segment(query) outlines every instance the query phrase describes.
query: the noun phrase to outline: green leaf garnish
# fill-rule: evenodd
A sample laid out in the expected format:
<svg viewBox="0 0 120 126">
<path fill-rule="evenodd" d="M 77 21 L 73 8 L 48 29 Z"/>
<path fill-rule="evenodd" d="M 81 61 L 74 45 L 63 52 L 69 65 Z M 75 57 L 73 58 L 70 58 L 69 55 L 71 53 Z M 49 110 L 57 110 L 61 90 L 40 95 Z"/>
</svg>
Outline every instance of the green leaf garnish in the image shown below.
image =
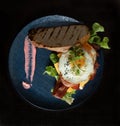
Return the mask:
<svg viewBox="0 0 120 126">
<path fill-rule="evenodd" d="M 89 43 L 93 44 L 91 43 L 99 45 L 100 47 L 106 49 L 110 49 L 109 44 L 108 46 L 109 38 L 107 37 L 103 37 L 103 38 L 102 40 L 100 36 L 98 36 L 98 32 L 104 32 L 104 27 L 98 23 L 96 22 L 92 25 L 92 29 L 90 33 L 90 37 L 88 41 L 89 41 Z"/>
<path fill-rule="evenodd" d="M 55 68 L 52 66 L 46 66 L 45 71 L 43 74 L 48 74 L 48 75 L 56 78 L 56 80 L 58 80 L 58 76 L 59 77 L 57 72 Z"/>
<path fill-rule="evenodd" d="M 97 35 L 90 37 L 89 42 L 90 43 L 99 43 L 101 40 L 101 38 Z"/>
<path fill-rule="evenodd" d="M 72 69 L 71 70 L 76 74 L 74 75 L 79 75 L 81 70 L 80 71 L 80 67 L 77 63 L 76 65 L 76 61 L 81 59 L 82 57 L 83 59 L 84 53 L 80 46 L 73 46 L 69 51 L 69 58 L 68 56 L 69 62 L 70 62 L 74 65 Z"/>
<path fill-rule="evenodd" d="M 54 65 L 56 62 L 58 62 L 59 58 L 58 58 L 57 54 L 53 53 L 50 54 L 50 59 Z"/>
<path fill-rule="evenodd" d="M 102 41 L 100 42 L 99 43 L 100 47 L 107 49 L 110 49 L 109 45 L 108 47 L 109 38 L 108 37 L 104 37 Z"/>
<path fill-rule="evenodd" d="M 73 95 L 73 94 L 77 93 L 76 92 L 75 88 L 72 92 L 65 92 L 67 93 L 63 96 L 62 100 L 69 104 L 70 106 L 72 104 L 74 100 Z"/>
<path fill-rule="evenodd" d="M 104 32 L 104 27 L 98 23 L 96 21 L 92 26 L 92 28 L 94 32 L 95 33 L 100 32 Z"/>
<path fill-rule="evenodd" d="M 69 56 L 69 60 L 70 62 L 81 59 L 83 57 L 84 53 L 80 46 L 73 46 L 69 51 L 70 55 Z"/>
</svg>

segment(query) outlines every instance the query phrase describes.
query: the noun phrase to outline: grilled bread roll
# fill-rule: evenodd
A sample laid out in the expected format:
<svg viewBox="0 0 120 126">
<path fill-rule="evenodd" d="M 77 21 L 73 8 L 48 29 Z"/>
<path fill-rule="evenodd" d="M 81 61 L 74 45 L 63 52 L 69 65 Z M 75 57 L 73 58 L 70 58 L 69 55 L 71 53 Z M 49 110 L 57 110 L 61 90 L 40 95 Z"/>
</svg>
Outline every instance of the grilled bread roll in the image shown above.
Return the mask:
<svg viewBox="0 0 120 126">
<path fill-rule="evenodd" d="M 89 36 L 89 31 L 87 26 L 83 25 L 78 25 L 79 24 L 75 25 L 62 26 L 52 27 L 46 27 L 48 28 L 44 27 L 45 28 L 41 27 L 35 28 L 29 30 L 28 35 L 29 38 L 34 45 L 39 48 L 46 48 L 53 51 L 60 52 L 64 52 L 66 51 L 75 44 L 79 42 L 82 44 L 88 40 Z"/>
</svg>

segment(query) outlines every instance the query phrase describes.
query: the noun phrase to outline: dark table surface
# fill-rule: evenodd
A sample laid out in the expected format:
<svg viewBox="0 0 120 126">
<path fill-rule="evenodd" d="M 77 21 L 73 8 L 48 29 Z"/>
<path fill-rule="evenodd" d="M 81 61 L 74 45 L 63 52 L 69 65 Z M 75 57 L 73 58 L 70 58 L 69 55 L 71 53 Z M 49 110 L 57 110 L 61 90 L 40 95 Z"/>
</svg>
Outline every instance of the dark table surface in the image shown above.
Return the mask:
<svg viewBox="0 0 120 126">
<path fill-rule="evenodd" d="M 35 125 L 42 126 L 64 125 L 85 126 L 117 126 L 120 121 L 120 116 L 118 106 L 120 106 L 119 101 L 119 91 L 120 86 L 118 86 L 120 82 L 118 74 L 119 70 L 119 61 L 120 57 L 119 34 L 120 24 L 119 26 L 120 18 L 120 0 L 50 0 L 52 1 L 46 0 L 25 0 L 23 3 L 19 0 L 13 3 L 9 2 L 5 0 L 0 4 L 0 39 L 1 37 L 0 46 L 0 78 L 0 126 L 5 125 L 12 126 L 25 125 L 37 126 Z M 104 59 L 105 61 L 104 66 L 103 77 L 100 84 L 99 88 L 91 98 L 82 105 L 70 110 L 59 112 L 51 112 L 38 109 L 30 105 L 20 98 L 14 89 L 11 82 L 9 77 L 8 66 L 8 56 L 10 47 L 14 39 L 20 30 L 31 21 L 44 16 L 51 15 L 55 14 L 64 15 L 83 21 L 89 26 L 96 21 L 104 25 L 106 31 L 105 35 L 109 37 L 110 41 L 109 44 L 111 48 L 110 50 L 104 50 Z"/>
</svg>

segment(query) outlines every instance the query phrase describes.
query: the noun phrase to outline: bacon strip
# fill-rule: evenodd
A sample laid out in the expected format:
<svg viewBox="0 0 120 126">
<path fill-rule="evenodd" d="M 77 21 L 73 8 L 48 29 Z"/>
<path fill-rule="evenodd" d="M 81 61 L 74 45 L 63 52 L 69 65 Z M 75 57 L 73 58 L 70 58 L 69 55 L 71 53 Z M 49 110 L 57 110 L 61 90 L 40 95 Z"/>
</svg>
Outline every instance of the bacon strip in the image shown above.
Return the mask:
<svg viewBox="0 0 120 126">
<path fill-rule="evenodd" d="M 36 58 L 36 49 L 34 45 L 32 44 L 28 38 L 28 35 L 25 39 L 24 44 L 24 49 L 25 63 L 25 67 L 24 65 L 25 69 L 26 79 L 29 80 L 27 81 L 31 83 L 27 83 L 23 81 L 22 84 L 25 89 L 28 89 L 28 88 L 25 88 L 27 84 L 27 87 L 29 87 L 30 88 L 32 85 L 33 78 L 35 70 Z M 31 86 L 28 86 L 29 84 Z"/>
<path fill-rule="evenodd" d="M 53 96 L 55 96 L 57 98 L 61 99 L 66 93 L 69 87 L 71 87 L 76 90 L 80 89 L 79 88 L 79 84 L 74 85 L 76 84 L 72 84 L 62 79 L 64 78 L 60 77 L 58 81 L 57 81 L 53 90 Z"/>
<path fill-rule="evenodd" d="M 94 73 L 90 75 L 90 80 L 93 80 L 94 79 L 98 68 L 99 68 L 100 64 L 96 61 L 94 65 Z"/>
<path fill-rule="evenodd" d="M 73 84 L 65 80 L 62 76 L 63 75 L 60 76 L 61 82 L 64 86 L 65 86 L 69 88 L 70 87 L 72 87 L 74 89 L 79 89 L 79 84 Z"/>
<path fill-rule="evenodd" d="M 54 89 L 53 90 L 53 96 L 55 96 L 55 97 L 60 99 L 64 96 L 67 91 L 68 87 L 67 87 L 64 85 L 63 84 L 60 78 L 55 85 Z"/>
</svg>

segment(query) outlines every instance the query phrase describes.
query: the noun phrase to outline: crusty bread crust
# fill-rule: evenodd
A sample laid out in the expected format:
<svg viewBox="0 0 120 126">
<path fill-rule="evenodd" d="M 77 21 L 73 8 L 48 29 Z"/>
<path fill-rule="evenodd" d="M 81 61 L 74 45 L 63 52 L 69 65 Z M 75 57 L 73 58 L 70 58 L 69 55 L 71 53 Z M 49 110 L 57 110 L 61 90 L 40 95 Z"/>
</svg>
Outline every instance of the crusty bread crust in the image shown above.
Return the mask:
<svg viewBox="0 0 120 126">
<path fill-rule="evenodd" d="M 59 52 L 66 52 L 71 46 L 57 47 L 52 47 L 46 46 L 42 44 L 38 44 L 37 42 L 33 41 L 31 41 L 33 45 L 39 48 L 44 48 L 52 51 Z"/>
</svg>

